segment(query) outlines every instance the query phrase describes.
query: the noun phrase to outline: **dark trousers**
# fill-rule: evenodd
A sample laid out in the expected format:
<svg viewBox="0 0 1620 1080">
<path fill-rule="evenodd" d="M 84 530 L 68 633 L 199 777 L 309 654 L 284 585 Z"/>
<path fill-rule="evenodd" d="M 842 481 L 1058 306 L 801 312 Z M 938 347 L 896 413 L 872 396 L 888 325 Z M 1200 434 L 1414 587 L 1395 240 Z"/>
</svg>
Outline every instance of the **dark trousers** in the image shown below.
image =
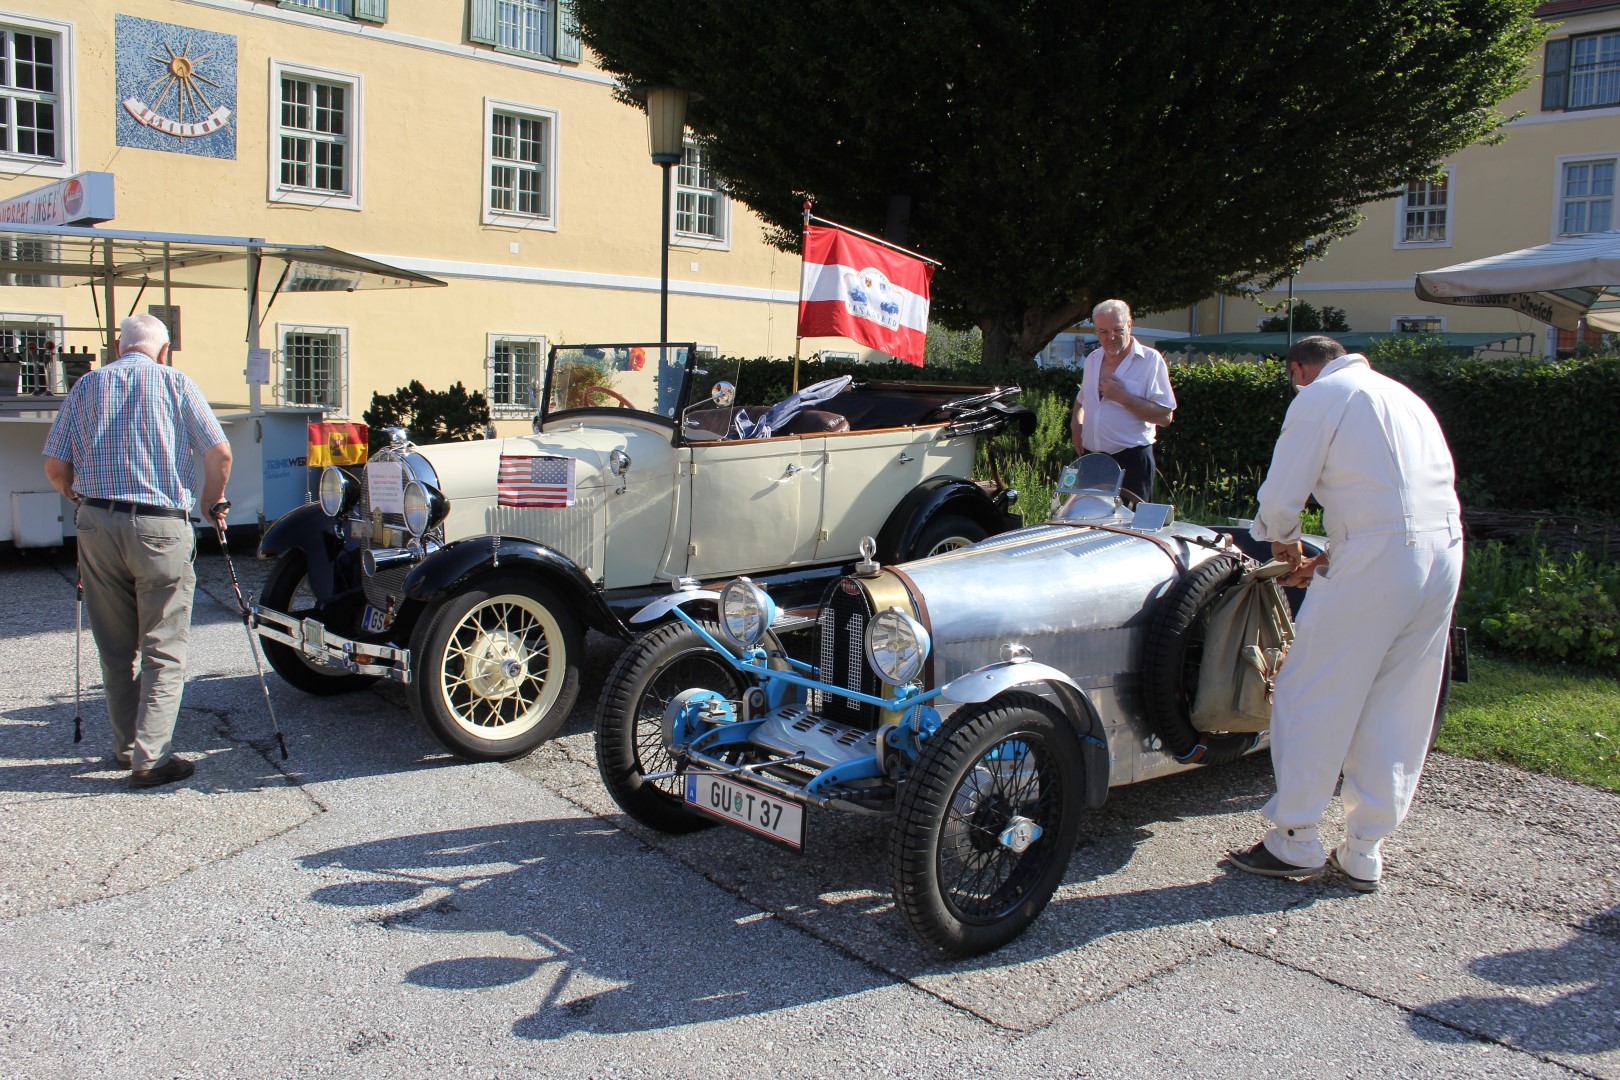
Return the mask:
<svg viewBox="0 0 1620 1080">
<path fill-rule="evenodd" d="M 1155 462 L 1152 443 L 1122 450 L 1108 455 L 1123 468 L 1122 490 L 1135 496 L 1138 501 L 1152 501 Z"/>
</svg>

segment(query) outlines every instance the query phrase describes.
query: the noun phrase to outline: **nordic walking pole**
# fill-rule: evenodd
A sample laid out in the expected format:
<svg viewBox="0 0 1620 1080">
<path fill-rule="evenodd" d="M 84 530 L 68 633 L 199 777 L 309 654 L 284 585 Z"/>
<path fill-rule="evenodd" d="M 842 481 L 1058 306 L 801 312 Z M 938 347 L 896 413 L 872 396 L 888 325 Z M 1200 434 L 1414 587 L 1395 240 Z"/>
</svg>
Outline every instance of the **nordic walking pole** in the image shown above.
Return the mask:
<svg viewBox="0 0 1620 1080">
<path fill-rule="evenodd" d="M 216 532 L 227 566 L 239 610 L 248 638 L 273 731 L 278 742 L 283 760 L 288 760 L 288 750 L 274 712 L 251 624 L 251 614 L 243 596 L 226 541 L 226 529 L 214 511 L 220 508 L 217 503 L 208 513 L 214 523 Z M 225 510 L 230 506 L 226 502 Z"/>
<path fill-rule="evenodd" d="M 82 741 L 82 717 L 81 704 L 82 670 L 82 630 L 84 597 L 82 581 L 82 572 L 76 576 L 76 625 L 75 648 L 75 709 L 73 742 L 77 744 Z"/>
</svg>

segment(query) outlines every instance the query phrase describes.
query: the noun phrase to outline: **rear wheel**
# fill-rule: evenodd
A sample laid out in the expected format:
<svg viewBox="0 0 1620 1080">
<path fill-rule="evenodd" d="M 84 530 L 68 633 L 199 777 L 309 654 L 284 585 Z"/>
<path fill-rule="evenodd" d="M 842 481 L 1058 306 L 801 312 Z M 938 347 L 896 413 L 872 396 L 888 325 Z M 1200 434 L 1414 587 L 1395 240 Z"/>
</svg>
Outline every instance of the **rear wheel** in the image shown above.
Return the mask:
<svg viewBox="0 0 1620 1080">
<path fill-rule="evenodd" d="M 1044 909 L 1062 878 L 1077 840 L 1084 788 L 1084 767 L 1079 745 L 1067 723 L 1049 703 L 1033 695 L 1016 692 L 957 712 L 926 744 L 921 759 L 902 788 L 891 846 L 891 880 L 896 905 L 911 930 L 922 942 L 956 958 L 993 950 L 1017 937 Z"/>
<path fill-rule="evenodd" d="M 553 735 L 571 711 L 579 689 L 579 660 L 583 637 L 579 623 L 557 593 L 543 582 L 514 575 L 501 575 L 444 601 L 425 618 L 414 636 L 412 654 L 417 666 L 411 685 L 410 704 L 418 720 L 453 754 L 474 761 L 508 760 L 528 754 Z"/>
<path fill-rule="evenodd" d="M 989 533 L 982 525 L 962 515 L 946 513 L 935 516 L 921 532 L 906 557 L 907 560 L 920 559 L 967 546 L 985 538 Z"/>
<path fill-rule="evenodd" d="M 289 684 L 304 692 L 324 696 L 356 691 L 376 683 L 378 676 L 351 673 L 308 657 L 296 648 L 260 636 L 259 643 L 271 668 Z M 309 586 L 306 557 L 303 552 L 294 550 L 282 555 L 273 568 L 261 592 L 260 605 L 297 619 L 312 618 L 330 627 L 328 619 Z M 349 627 L 330 626 L 335 632 L 349 634 Z"/>
<path fill-rule="evenodd" d="M 683 691 L 696 688 L 712 690 L 729 699 L 739 698 L 747 687 L 743 676 L 684 622 L 672 622 L 644 634 L 622 654 L 609 675 L 597 711 L 595 733 L 598 767 L 605 786 L 624 812 L 645 825 L 666 833 L 683 833 L 708 826 L 712 820 L 687 810 L 682 797 L 683 781 L 678 775 L 649 781 L 648 775 L 672 772 L 681 764 L 669 753 L 664 716 L 672 700 Z M 718 635 L 716 624 L 704 622 L 705 630 Z"/>
</svg>

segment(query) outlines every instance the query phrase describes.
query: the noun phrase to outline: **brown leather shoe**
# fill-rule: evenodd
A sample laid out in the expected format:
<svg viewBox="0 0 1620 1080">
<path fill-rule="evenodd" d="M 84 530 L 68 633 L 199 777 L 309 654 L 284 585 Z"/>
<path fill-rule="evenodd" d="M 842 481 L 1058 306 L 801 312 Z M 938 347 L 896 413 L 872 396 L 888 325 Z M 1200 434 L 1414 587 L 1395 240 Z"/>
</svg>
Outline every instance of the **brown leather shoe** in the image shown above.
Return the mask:
<svg viewBox="0 0 1620 1080">
<path fill-rule="evenodd" d="M 130 777 L 131 788 L 143 788 L 159 786 L 182 780 L 191 776 L 195 770 L 194 764 L 190 761 L 174 756 L 163 764 L 152 768 L 132 770 Z"/>
</svg>

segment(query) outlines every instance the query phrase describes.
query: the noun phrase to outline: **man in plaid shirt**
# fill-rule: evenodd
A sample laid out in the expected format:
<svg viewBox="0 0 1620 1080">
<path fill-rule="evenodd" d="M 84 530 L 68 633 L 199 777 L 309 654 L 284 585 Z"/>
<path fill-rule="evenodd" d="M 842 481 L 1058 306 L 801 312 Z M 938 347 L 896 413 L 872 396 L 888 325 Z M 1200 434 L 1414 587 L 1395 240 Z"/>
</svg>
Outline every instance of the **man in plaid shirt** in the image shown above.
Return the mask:
<svg viewBox="0 0 1620 1080">
<path fill-rule="evenodd" d="M 232 455 L 221 427 L 193 380 L 163 363 L 169 348 L 167 326 L 152 315 L 132 315 L 121 323 L 116 362 L 86 374 L 74 384 L 52 426 L 44 448 L 46 475 L 59 492 L 78 506 L 75 519 L 83 594 L 101 663 L 116 763 L 131 770 L 132 787 L 154 787 L 191 776 L 194 764 L 172 754 L 172 738 L 181 700 L 195 582 L 195 534 L 188 518 L 195 478 L 194 452 L 202 457 L 204 475 L 200 503 L 220 528 L 230 505 L 223 497 Z"/>
</svg>

